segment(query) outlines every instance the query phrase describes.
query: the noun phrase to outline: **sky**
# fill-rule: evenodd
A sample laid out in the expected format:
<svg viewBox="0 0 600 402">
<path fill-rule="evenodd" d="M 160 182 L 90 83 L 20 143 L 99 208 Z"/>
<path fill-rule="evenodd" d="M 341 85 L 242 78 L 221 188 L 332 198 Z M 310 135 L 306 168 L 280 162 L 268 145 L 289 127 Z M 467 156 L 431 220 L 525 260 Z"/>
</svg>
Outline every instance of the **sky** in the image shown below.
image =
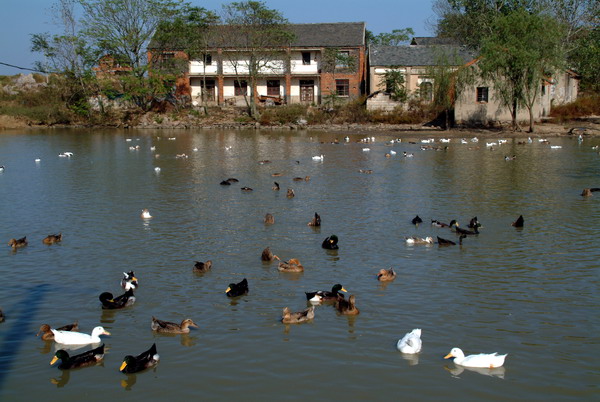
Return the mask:
<svg viewBox="0 0 600 402">
<path fill-rule="evenodd" d="M 366 22 L 367 29 L 377 34 L 383 32 L 390 32 L 394 29 L 412 28 L 417 36 L 433 36 L 432 24 L 435 20 L 432 4 L 434 0 L 265 0 L 266 7 L 279 10 L 291 23 L 341 22 Z M 41 55 L 32 53 L 30 49 L 31 33 L 57 32 L 51 16 L 50 9 L 55 0 L 0 0 L 0 14 L 3 18 L 0 27 L 0 62 L 22 67 L 33 68 L 35 61 L 41 60 Z M 232 1 L 202 0 L 188 0 L 194 5 L 220 12 L 222 4 L 227 4 Z M 0 75 L 11 75 L 29 72 L 0 64 Z"/>
</svg>

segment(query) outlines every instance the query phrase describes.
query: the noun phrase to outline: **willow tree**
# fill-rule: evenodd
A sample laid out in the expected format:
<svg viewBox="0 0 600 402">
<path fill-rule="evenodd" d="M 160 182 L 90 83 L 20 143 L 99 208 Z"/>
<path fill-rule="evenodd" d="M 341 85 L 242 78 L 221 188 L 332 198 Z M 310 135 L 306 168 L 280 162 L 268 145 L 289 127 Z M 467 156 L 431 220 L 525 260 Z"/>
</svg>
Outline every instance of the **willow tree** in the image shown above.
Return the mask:
<svg viewBox="0 0 600 402">
<path fill-rule="evenodd" d="M 539 14 L 532 14 L 524 10 L 518 10 L 500 17 L 494 21 L 492 33 L 483 40 L 481 51 L 481 59 L 478 65 L 481 70 L 482 78 L 492 82 L 496 96 L 502 105 L 509 109 L 511 116 L 513 130 L 520 130 L 517 119 L 518 110 L 523 107 L 529 111 L 529 128 L 532 133 L 534 129 L 534 119 L 533 110 L 539 96 L 543 79 L 549 79 L 564 64 L 565 56 L 561 41 L 563 34 L 561 27 L 553 17 Z"/>
<path fill-rule="evenodd" d="M 225 49 L 222 55 L 234 69 L 238 85 L 242 85 L 242 78 L 247 76 L 250 82 L 250 95 L 245 91 L 244 98 L 249 114 L 252 118 L 258 118 L 259 114 L 256 104 L 256 88 L 259 80 L 268 75 L 283 74 L 287 64 L 287 57 L 286 50 L 294 39 L 294 34 L 290 31 L 288 22 L 279 11 L 267 8 L 263 2 L 253 1 L 246 1 L 242 2 L 234 2 L 223 6 L 223 21 L 225 25 L 221 27 L 221 40 Z"/>
</svg>

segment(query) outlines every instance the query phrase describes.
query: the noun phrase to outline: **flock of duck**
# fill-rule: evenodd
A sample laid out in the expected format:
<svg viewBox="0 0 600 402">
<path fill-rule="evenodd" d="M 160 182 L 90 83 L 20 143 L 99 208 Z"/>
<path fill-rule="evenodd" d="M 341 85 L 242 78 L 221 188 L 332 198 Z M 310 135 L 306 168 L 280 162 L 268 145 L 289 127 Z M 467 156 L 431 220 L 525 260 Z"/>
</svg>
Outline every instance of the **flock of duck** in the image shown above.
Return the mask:
<svg viewBox="0 0 600 402">
<path fill-rule="evenodd" d="M 288 306 L 282 310 L 281 322 L 285 324 L 299 324 L 311 321 L 315 316 L 315 305 L 331 303 L 340 315 L 357 315 L 361 312 L 356 306 L 356 296 L 351 294 L 347 300 L 342 293 L 348 291 L 340 284 L 334 284 L 330 290 L 321 290 L 305 293 L 309 308 L 294 313 Z M 100 336 L 111 335 L 102 326 L 95 327 L 90 334 L 78 332 L 78 322 L 55 329 L 46 324 L 42 325 L 38 333 L 44 341 L 54 341 L 58 344 L 73 346 L 96 345 L 101 342 Z M 57 350 L 49 364 L 53 365 L 60 360 L 59 368 L 64 370 L 94 365 L 104 359 L 105 348 L 103 344 L 85 352 L 72 356 L 64 349 Z M 125 273 L 120 285 L 126 292 L 116 297 L 110 292 L 104 292 L 98 296 L 103 309 L 119 309 L 129 307 L 135 303 L 134 291 L 139 284 L 134 272 Z M 453 358 L 455 364 L 466 367 L 483 368 L 497 368 L 504 364 L 506 354 L 500 356 L 496 353 L 465 356 L 462 350 L 455 347 L 446 355 L 445 359 Z M 160 360 L 155 343 L 149 349 L 137 355 L 127 355 L 123 359 L 118 371 L 125 373 L 134 373 L 156 366 Z M 481 225 L 475 216 L 468 224 L 468 229 L 461 228 L 455 219 L 446 224 L 437 220 L 430 220 L 433 227 L 448 228 L 459 236 L 458 245 L 462 244 L 463 239 L 469 236 L 478 235 Z M 152 317 L 151 330 L 161 333 L 190 333 L 190 327 L 199 327 L 188 317 L 180 323 L 165 321 Z M 418 354 L 422 349 L 421 329 L 414 329 L 397 341 L 396 349 L 405 354 Z M 298 259 L 292 258 L 284 262 L 267 247 L 263 251 L 260 258 L 264 261 L 278 261 L 278 270 L 282 272 L 303 272 L 304 268 Z M 249 292 L 248 282 L 245 278 L 238 283 L 230 283 L 225 292 L 228 297 L 241 297 Z M 433 237 L 423 237 L 412 236 L 404 238 L 407 245 L 431 245 L 435 243 Z M 396 277 L 394 269 L 380 269 L 377 275 L 378 280 L 384 282 L 393 281 Z M 322 241 L 322 249 L 338 250 L 338 236 L 332 235 Z M 208 272 L 212 267 L 212 260 L 202 262 L 196 260 L 193 270 L 199 273 Z M 27 238 L 12 239 L 7 243 L 14 250 L 27 246 Z M 62 233 L 49 235 L 41 241 L 45 244 L 51 245 L 62 241 Z M 437 236 L 437 245 L 442 246 L 457 245 L 455 241 Z M 321 225 L 321 216 L 316 212 L 308 225 L 317 227 Z M 519 228 L 524 226 L 524 219 L 521 214 L 511 225 Z M 588 188 L 583 190 L 582 196 L 590 196 L 600 188 Z M 140 217 L 145 220 L 153 218 L 148 209 L 143 209 Z M 239 181 L 234 177 L 222 181 L 220 185 L 230 185 Z M 264 224 L 273 224 L 275 220 L 272 214 L 266 214 Z M 423 220 L 417 215 L 411 222 L 415 225 L 423 224 Z M 323 162 L 324 155 L 312 156 L 313 161 Z M 294 178 L 294 181 L 310 181 L 310 176 Z M 74 154 L 65 151 L 60 157 L 70 158 Z M 288 189 L 287 193 L 288 199 L 294 196 L 294 189 Z M 273 190 L 280 190 L 279 184 L 274 182 Z M 6 319 L 0 310 L 0 323 Z M 253 191 L 248 187 L 242 187 L 241 191 Z M 403 157 L 413 157 L 410 153 L 404 152 Z M 368 137 L 363 142 L 370 142 L 375 140 Z M 492 147 L 497 144 L 493 143 L 485 146 Z M 431 141 L 422 139 L 422 144 Z M 470 142 L 479 141 L 474 138 Z M 505 157 L 511 160 L 515 157 Z M 463 138 L 462 143 L 468 142 Z"/>
</svg>

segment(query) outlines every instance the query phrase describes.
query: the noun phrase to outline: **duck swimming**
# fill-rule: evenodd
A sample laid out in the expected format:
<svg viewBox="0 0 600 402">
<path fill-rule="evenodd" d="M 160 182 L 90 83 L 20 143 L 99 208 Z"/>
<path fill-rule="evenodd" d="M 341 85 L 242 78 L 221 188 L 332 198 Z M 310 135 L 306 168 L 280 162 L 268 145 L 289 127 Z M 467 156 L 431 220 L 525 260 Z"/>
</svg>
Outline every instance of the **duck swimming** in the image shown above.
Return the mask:
<svg viewBox="0 0 600 402">
<path fill-rule="evenodd" d="M 211 270 L 212 266 L 212 260 L 208 260 L 205 262 L 196 261 L 193 270 L 198 273 L 203 273 L 208 271 Z"/>
<path fill-rule="evenodd" d="M 482 226 L 478 220 L 476 216 L 470 220 L 470 221 L 468 225 L 469 228 L 478 228 Z"/>
<path fill-rule="evenodd" d="M 127 374 L 136 373 L 155 366 L 158 364 L 160 357 L 157 353 L 156 346 L 154 343 L 148 350 L 135 357 L 130 355 L 125 356 L 124 360 L 119 369 L 119 371 Z"/>
<path fill-rule="evenodd" d="M 432 226 L 439 227 L 453 227 L 456 222 L 456 220 L 451 220 L 449 224 L 446 224 L 437 220 L 431 220 L 431 222 Z"/>
<path fill-rule="evenodd" d="M 148 209 L 143 209 L 141 215 L 140 215 L 142 219 L 151 219 L 152 217 Z"/>
<path fill-rule="evenodd" d="M 437 238 L 439 247 L 440 246 L 444 246 L 455 245 L 457 244 L 453 241 L 442 238 L 438 236 Z M 462 245 L 462 240 L 467 237 L 465 234 L 461 234 L 459 238 L 459 245 Z"/>
<path fill-rule="evenodd" d="M 293 189 L 292 188 L 288 188 L 286 194 L 287 198 L 291 198 L 295 197 L 295 193 Z"/>
<path fill-rule="evenodd" d="M 315 212 L 315 214 L 313 218 L 308 224 L 308 226 L 318 227 L 321 226 L 321 219 L 318 213 Z"/>
<path fill-rule="evenodd" d="M 272 190 L 277 191 L 281 190 L 280 189 L 280 185 L 276 182 L 274 182 L 274 187 L 273 185 Z"/>
<path fill-rule="evenodd" d="M 165 321 L 157 319 L 153 316 L 151 326 L 152 330 L 161 333 L 171 333 L 178 334 L 189 333 L 190 331 L 189 326 L 193 327 L 198 328 L 198 325 L 194 323 L 190 318 L 182 320 L 181 324 Z"/>
<path fill-rule="evenodd" d="M 62 349 L 58 350 L 49 364 L 53 365 L 56 361 L 61 360 L 58 368 L 63 370 L 84 367 L 93 365 L 102 360 L 104 356 L 104 343 L 102 345 L 96 348 L 80 354 L 72 356 L 69 356 L 68 352 Z"/>
<path fill-rule="evenodd" d="M 242 281 L 236 284 L 234 283 L 230 283 L 226 291 L 227 296 L 230 297 L 236 297 L 241 296 L 247 294 L 249 290 L 248 287 L 248 283 L 246 278 L 245 277 Z"/>
<path fill-rule="evenodd" d="M 322 248 L 326 249 L 335 250 L 339 249 L 338 242 L 338 238 L 335 234 L 331 236 L 326 238 L 322 243 Z"/>
<path fill-rule="evenodd" d="M 103 327 L 97 325 L 92 331 L 91 335 L 83 333 L 78 332 L 66 331 L 51 329 L 54 335 L 55 342 L 63 344 L 74 345 L 84 345 L 92 343 L 100 343 L 101 340 L 99 336 L 102 335 L 110 335 L 109 331 L 105 331 Z"/>
<path fill-rule="evenodd" d="M 410 245 L 421 244 L 433 244 L 433 238 L 431 237 L 427 237 L 423 238 L 415 236 L 411 236 L 409 237 L 405 237 L 405 242 Z"/>
<path fill-rule="evenodd" d="M 422 342 L 420 337 L 421 335 L 421 329 L 413 329 L 411 332 L 407 333 L 404 337 L 399 340 L 397 344 L 397 348 L 400 352 L 408 354 L 414 354 L 419 353 L 422 347 Z"/>
<path fill-rule="evenodd" d="M 271 251 L 269 247 L 267 247 L 262 251 L 261 258 L 262 261 L 271 261 L 276 260 L 274 259 L 280 260 L 278 256 L 274 255 Z"/>
<path fill-rule="evenodd" d="M 392 267 L 388 270 L 384 269 L 380 269 L 379 274 L 378 272 L 377 278 L 378 280 L 383 282 L 388 281 L 393 281 L 396 277 L 397 276 Z"/>
<path fill-rule="evenodd" d="M 310 300 L 316 296 L 320 296 L 321 299 L 325 301 L 334 301 L 340 298 L 344 298 L 344 295 L 340 294 L 339 291 L 346 292 L 348 291 L 340 284 L 336 284 L 332 286 L 331 291 L 321 290 L 313 292 L 305 292 L 307 300 Z"/>
<path fill-rule="evenodd" d="M 421 218 L 417 215 L 416 214 L 415 218 L 412 219 L 411 222 L 413 225 L 418 225 L 418 224 L 423 222 Z"/>
<path fill-rule="evenodd" d="M 278 270 L 284 272 L 301 272 L 305 271 L 301 263 L 296 259 L 291 259 L 287 261 L 280 261 L 278 265 Z"/>
<path fill-rule="evenodd" d="M 463 235 L 475 235 L 479 234 L 478 227 L 476 226 L 472 229 L 474 230 L 469 230 L 461 228 L 457 225 L 459 224 L 455 222 L 453 226 L 454 231 L 458 234 Z"/>
<path fill-rule="evenodd" d="M 310 307 L 300 312 L 292 312 L 287 306 L 283 310 L 282 319 L 282 323 L 287 324 L 294 324 L 303 323 L 314 319 L 315 313 L 314 314 L 315 308 L 314 306 L 310 306 Z"/>
<path fill-rule="evenodd" d="M 101 301 L 103 309 L 119 309 L 131 306 L 135 303 L 135 297 L 133 291 L 133 289 L 129 289 L 123 294 L 115 298 L 114 299 L 112 293 L 108 292 L 104 292 L 99 296 L 99 300 Z"/>
<path fill-rule="evenodd" d="M 340 298 L 336 301 L 335 306 L 338 312 L 343 315 L 357 315 L 360 313 L 359 309 L 355 305 L 355 295 L 350 295 L 349 299 L 347 300 Z"/>
<path fill-rule="evenodd" d="M 44 244 L 50 245 L 56 243 L 63 241 L 62 240 L 62 234 L 60 233 L 58 234 L 53 234 L 49 235 L 45 238 L 42 240 Z"/>
<path fill-rule="evenodd" d="M 132 289 L 136 289 L 139 285 L 137 278 L 135 276 L 134 271 L 130 271 L 127 273 L 123 272 L 124 277 L 123 278 L 120 283 L 121 287 L 127 291 L 128 290 Z"/>
<path fill-rule="evenodd" d="M 451 350 L 449 354 L 444 357 L 444 359 L 454 358 L 454 364 L 461 365 L 467 367 L 490 368 L 495 368 L 503 366 L 507 354 L 499 355 L 496 353 L 471 355 L 465 356 L 461 349 L 456 347 Z"/>
<path fill-rule="evenodd" d="M 586 188 L 582 190 L 581 196 L 587 197 L 593 195 L 593 192 L 600 191 L 600 188 Z"/>
<path fill-rule="evenodd" d="M 524 219 L 522 215 L 520 215 L 512 224 L 512 226 L 521 228 L 522 227 L 524 226 Z"/>
<path fill-rule="evenodd" d="M 265 215 L 264 222 L 266 224 L 274 224 L 275 222 L 274 216 L 270 213 L 268 213 Z"/>
<path fill-rule="evenodd" d="M 9 246 L 11 246 L 15 251 L 17 248 L 21 248 L 27 246 L 28 243 L 25 235 L 25 237 L 18 239 L 12 238 L 14 239 L 9 240 L 8 245 Z"/>
<path fill-rule="evenodd" d="M 54 340 L 54 334 L 51 330 L 50 325 L 46 324 L 40 325 L 40 329 L 36 336 L 42 334 L 41 339 L 44 341 L 49 341 Z M 77 322 L 67 325 L 60 327 L 55 330 L 62 331 L 70 331 L 77 332 L 79 329 L 78 324 Z"/>
</svg>

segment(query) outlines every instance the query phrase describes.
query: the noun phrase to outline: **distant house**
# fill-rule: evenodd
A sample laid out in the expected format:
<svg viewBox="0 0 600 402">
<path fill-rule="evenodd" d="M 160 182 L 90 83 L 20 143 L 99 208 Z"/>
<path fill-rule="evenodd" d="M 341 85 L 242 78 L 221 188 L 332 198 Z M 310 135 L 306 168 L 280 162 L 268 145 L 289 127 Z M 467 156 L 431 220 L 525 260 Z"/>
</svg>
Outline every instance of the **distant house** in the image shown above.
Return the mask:
<svg viewBox="0 0 600 402">
<path fill-rule="evenodd" d="M 418 97 L 425 102 L 433 101 L 433 82 L 428 69 L 439 64 L 443 58 L 457 67 L 461 66 L 473 59 L 473 54 L 462 47 L 445 45 L 441 46 L 419 45 L 410 45 L 408 46 L 371 46 L 369 50 L 369 94 L 373 95 L 367 102 L 367 109 L 372 110 L 382 109 L 390 110 L 399 105 L 389 99 L 388 93 L 392 89 L 385 86 L 385 73 L 391 70 L 396 70 L 402 72 L 405 78 L 405 88 L 409 96 Z"/>
<path fill-rule="evenodd" d="M 361 22 L 345 23 L 290 24 L 288 28 L 295 35 L 295 39 L 263 70 L 254 95 L 259 100 L 268 100 L 275 103 L 294 103 L 321 104 L 325 95 L 334 94 L 340 99 L 352 99 L 364 94 L 366 83 L 366 54 L 365 23 Z M 189 60 L 189 64 L 179 89 L 190 96 L 193 104 L 199 104 L 202 98 L 210 104 L 221 105 L 227 104 L 236 105 L 244 105 L 244 95 L 250 96 L 247 68 L 245 74 L 243 66 L 245 57 L 235 43 L 223 43 L 223 38 L 216 38 L 210 42 L 203 58 L 198 60 Z M 339 65 L 332 72 L 326 68 L 324 59 L 327 49 L 336 49 L 342 55 L 352 57 L 355 62 L 353 68 Z M 172 53 L 174 57 L 185 58 L 180 49 L 174 47 L 168 53 Z M 232 55 L 240 55 L 237 66 L 232 65 Z M 157 52 L 151 43 L 150 52 Z"/>
<path fill-rule="evenodd" d="M 457 124 L 470 125 L 495 125 L 510 122 L 512 118 L 509 109 L 501 104 L 497 96 L 492 83 L 486 82 L 478 79 L 474 84 L 465 88 L 456 101 L 454 111 L 455 120 Z M 543 80 L 539 84 L 539 92 L 533 108 L 534 121 L 540 121 L 543 117 L 548 116 L 553 106 L 564 104 L 575 101 L 578 95 L 579 77 L 572 70 L 565 70 Z M 529 110 L 523 105 L 519 105 L 517 112 L 517 122 L 529 122 Z M 476 68 L 476 62 L 469 68 Z"/>
<path fill-rule="evenodd" d="M 370 110 L 383 110 L 390 111 L 401 105 L 391 100 L 389 94 L 390 88 L 385 88 L 384 74 L 391 69 L 398 70 L 405 74 L 405 87 L 409 96 L 418 97 L 425 102 L 433 101 L 433 78 L 428 75 L 428 69 L 439 64 L 441 60 L 452 61 L 449 65 L 455 68 L 477 68 L 476 54 L 457 44 L 452 40 L 440 38 L 415 37 L 409 46 L 372 46 L 369 50 L 369 96 L 366 107 Z M 491 84 L 478 78 L 472 85 L 466 86 L 455 101 L 454 117 L 456 124 L 492 125 L 511 121 L 510 111 L 501 105 Z M 539 121 L 542 117 L 547 116 L 553 106 L 574 101 L 577 97 L 579 80 L 577 74 L 570 69 L 540 82 L 539 95 L 533 110 L 535 120 Z M 529 111 L 523 106 L 518 109 L 517 121 L 529 121 Z"/>
<path fill-rule="evenodd" d="M 105 55 L 100 58 L 97 66 L 93 67 L 93 70 L 98 78 L 108 78 L 117 75 L 122 75 L 130 73 L 133 69 L 129 66 L 119 64 L 116 60 L 112 55 Z"/>
</svg>

